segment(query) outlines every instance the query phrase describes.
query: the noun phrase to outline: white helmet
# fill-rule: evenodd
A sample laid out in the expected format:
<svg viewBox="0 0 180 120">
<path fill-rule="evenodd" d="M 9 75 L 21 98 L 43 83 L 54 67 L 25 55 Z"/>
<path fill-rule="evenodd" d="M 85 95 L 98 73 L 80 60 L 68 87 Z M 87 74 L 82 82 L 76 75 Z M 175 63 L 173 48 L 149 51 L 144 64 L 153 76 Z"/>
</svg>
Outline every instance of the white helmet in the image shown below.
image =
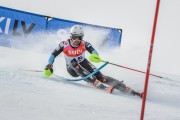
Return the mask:
<svg viewBox="0 0 180 120">
<path fill-rule="evenodd" d="M 84 30 L 83 29 L 80 25 L 76 25 L 72 27 L 70 31 L 71 36 L 74 36 L 72 35 L 77 36 L 84 36 Z"/>
</svg>

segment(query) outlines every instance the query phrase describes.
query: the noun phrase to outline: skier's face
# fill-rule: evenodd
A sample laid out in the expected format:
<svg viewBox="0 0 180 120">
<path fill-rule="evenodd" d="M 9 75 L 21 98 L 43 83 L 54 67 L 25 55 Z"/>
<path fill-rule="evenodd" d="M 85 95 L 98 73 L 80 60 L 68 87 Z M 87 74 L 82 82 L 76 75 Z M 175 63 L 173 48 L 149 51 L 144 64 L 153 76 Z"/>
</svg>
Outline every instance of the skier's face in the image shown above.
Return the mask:
<svg viewBox="0 0 180 120">
<path fill-rule="evenodd" d="M 77 44 L 78 46 L 81 41 L 83 36 L 75 36 L 73 35 L 71 36 L 72 42 L 76 47 Z"/>
<path fill-rule="evenodd" d="M 72 41 L 73 45 L 78 46 L 76 45 L 80 45 L 78 44 L 82 41 L 78 39 L 73 40 L 72 38 Z"/>
<path fill-rule="evenodd" d="M 83 36 L 73 35 L 70 37 L 74 40 L 82 40 L 83 38 Z"/>
</svg>

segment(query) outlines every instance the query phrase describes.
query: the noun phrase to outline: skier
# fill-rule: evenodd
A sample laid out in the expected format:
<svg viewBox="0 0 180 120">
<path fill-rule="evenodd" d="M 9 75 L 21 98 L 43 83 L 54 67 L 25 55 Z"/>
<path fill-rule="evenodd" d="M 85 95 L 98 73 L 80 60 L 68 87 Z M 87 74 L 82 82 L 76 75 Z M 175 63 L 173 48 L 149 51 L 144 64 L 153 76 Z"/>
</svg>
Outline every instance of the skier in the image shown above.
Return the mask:
<svg viewBox="0 0 180 120">
<path fill-rule="evenodd" d="M 58 46 L 52 53 L 49 58 L 48 63 L 45 68 L 43 72 L 44 72 L 44 75 L 50 77 L 53 73 L 53 63 L 56 57 L 62 52 L 63 52 L 65 57 L 67 70 L 70 75 L 74 77 L 78 77 L 79 76 L 84 77 L 93 72 L 96 68 L 95 66 L 88 61 L 85 57 L 85 53 L 86 49 L 90 54 L 90 57 L 89 57 L 92 62 L 101 62 L 97 60 L 99 59 L 100 60 L 99 54 L 98 53 L 93 47 L 90 43 L 83 40 L 84 32 L 83 28 L 77 24 L 70 29 L 70 39 L 61 42 Z M 137 92 L 136 92 L 129 87 L 128 87 L 121 81 L 119 81 L 111 77 L 103 75 L 99 70 L 98 72 L 93 75 L 93 76 L 86 79 L 85 81 L 92 84 L 93 85 L 98 88 L 103 89 L 110 93 L 111 93 L 116 89 L 124 93 L 130 94 L 132 95 L 136 95 L 140 97 L 143 95 Z M 108 84 L 108 88 L 107 86 Z"/>
</svg>

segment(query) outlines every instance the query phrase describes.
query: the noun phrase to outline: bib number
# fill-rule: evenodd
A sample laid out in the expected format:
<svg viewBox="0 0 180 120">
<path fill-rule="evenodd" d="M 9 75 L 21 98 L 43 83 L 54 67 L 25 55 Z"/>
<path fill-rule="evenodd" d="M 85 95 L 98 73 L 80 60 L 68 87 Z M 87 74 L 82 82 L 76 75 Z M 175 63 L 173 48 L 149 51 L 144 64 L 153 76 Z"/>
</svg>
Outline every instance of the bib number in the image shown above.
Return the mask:
<svg viewBox="0 0 180 120">
<path fill-rule="evenodd" d="M 81 56 L 80 56 L 77 58 L 78 62 L 82 62 L 83 61 L 83 57 Z"/>
</svg>

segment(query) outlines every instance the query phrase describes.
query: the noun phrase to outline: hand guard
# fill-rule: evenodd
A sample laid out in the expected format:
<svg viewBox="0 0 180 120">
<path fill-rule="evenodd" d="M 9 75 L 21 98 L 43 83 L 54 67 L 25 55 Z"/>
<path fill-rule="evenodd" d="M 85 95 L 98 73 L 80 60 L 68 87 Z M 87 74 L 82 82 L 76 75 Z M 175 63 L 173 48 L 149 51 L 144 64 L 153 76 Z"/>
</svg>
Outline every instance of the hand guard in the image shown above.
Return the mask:
<svg viewBox="0 0 180 120">
<path fill-rule="evenodd" d="M 53 65 L 52 64 L 48 64 L 45 68 L 43 72 L 45 76 L 50 77 L 53 73 L 53 67 L 52 69 Z"/>
<path fill-rule="evenodd" d="M 93 62 L 97 63 L 102 62 L 101 57 L 100 59 L 99 55 L 95 54 L 90 54 L 89 59 L 92 63 Z"/>
</svg>

